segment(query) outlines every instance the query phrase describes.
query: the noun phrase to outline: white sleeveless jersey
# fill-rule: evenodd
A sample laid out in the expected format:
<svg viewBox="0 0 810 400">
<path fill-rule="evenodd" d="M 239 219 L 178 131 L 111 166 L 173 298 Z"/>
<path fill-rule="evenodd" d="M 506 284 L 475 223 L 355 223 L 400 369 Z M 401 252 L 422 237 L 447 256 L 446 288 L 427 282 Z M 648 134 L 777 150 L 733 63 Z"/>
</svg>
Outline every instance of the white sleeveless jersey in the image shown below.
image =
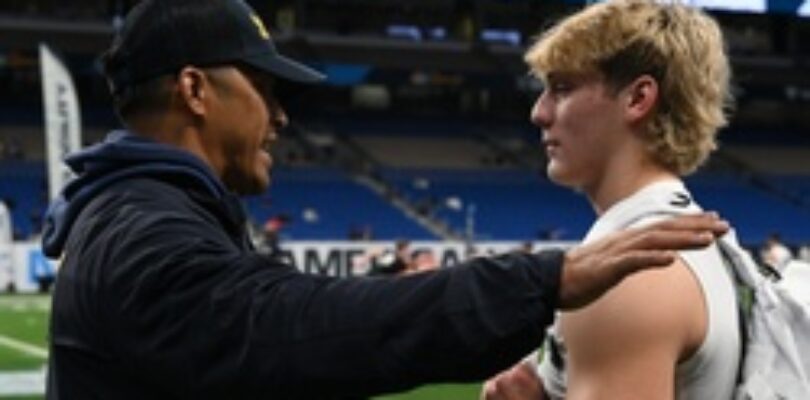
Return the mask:
<svg viewBox="0 0 810 400">
<path fill-rule="evenodd" d="M 732 398 L 736 381 L 741 350 L 739 314 L 734 283 L 717 247 L 713 245 L 705 249 L 679 252 L 679 255 L 697 279 L 702 290 L 707 308 L 708 324 L 703 343 L 691 357 L 677 366 L 675 381 L 675 398 L 681 400 L 723 400 Z M 673 215 L 700 211 L 681 181 L 671 180 L 651 184 L 613 206 L 598 219 L 582 243 L 596 240 L 610 233 L 629 227 L 637 227 L 668 218 Z M 565 359 L 564 343 L 555 324 L 550 330 L 543 359 L 537 370 L 551 399 L 561 399 L 565 397 L 566 380 L 564 371 Z"/>
</svg>

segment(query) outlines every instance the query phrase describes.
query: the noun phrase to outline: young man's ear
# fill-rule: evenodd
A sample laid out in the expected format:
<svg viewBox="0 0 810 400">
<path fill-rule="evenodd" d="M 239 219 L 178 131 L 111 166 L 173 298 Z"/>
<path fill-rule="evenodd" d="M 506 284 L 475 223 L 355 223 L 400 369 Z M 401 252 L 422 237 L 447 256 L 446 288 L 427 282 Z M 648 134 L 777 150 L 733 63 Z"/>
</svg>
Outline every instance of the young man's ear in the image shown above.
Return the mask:
<svg viewBox="0 0 810 400">
<path fill-rule="evenodd" d="M 180 99 L 192 113 L 198 116 L 203 116 L 206 112 L 206 107 L 205 100 L 208 94 L 209 87 L 206 74 L 200 69 L 195 67 L 187 66 L 180 70 L 177 76 L 177 88 Z"/>
<path fill-rule="evenodd" d="M 642 75 L 634 80 L 626 89 L 626 117 L 631 124 L 645 119 L 650 115 L 658 102 L 659 94 L 659 86 L 657 81 L 651 75 Z"/>
</svg>

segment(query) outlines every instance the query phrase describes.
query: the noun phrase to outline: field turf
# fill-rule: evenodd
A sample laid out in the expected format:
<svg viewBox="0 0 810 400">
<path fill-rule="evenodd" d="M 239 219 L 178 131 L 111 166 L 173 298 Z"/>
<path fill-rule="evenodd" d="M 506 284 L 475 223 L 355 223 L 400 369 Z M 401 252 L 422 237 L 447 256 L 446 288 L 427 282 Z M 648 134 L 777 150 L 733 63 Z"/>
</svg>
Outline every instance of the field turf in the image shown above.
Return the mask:
<svg viewBox="0 0 810 400">
<path fill-rule="evenodd" d="M 6 338 L 34 346 L 42 350 L 47 349 L 46 337 L 50 304 L 50 297 L 42 295 L 18 295 L 0 294 L 0 381 L 3 374 L 22 372 L 41 372 L 45 364 L 45 360 L 43 356 L 25 352 L 2 343 L 2 339 Z M 466 385 L 434 385 L 416 389 L 405 393 L 377 397 L 375 400 L 456 400 L 477 399 L 481 384 L 468 384 Z M 39 389 L 39 394 L 25 396 L 15 395 L 3 395 L 3 388 L 0 388 L 0 400 L 29 400 L 42 399 L 44 388 Z"/>
</svg>

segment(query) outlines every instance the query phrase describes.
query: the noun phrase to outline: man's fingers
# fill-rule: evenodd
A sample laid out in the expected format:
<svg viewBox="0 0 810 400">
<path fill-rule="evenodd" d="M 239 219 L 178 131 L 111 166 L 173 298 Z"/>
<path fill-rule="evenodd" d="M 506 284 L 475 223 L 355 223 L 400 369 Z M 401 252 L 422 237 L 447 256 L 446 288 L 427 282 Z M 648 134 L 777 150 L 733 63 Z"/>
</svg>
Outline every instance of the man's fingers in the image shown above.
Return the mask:
<svg viewBox="0 0 810 400">
<path fill-rule="evenodd" d="M 632 273 L 647 268 L 666 267 L 672 264 L 676 259 L 676 253 L 671 251 L 641 250 L 640 251 L 630 252 L 623 256 L 623 258 L 616 263 L 620 266 L 615 271 L 619 274 L 616 278 L 617 282 Z"/>
<path fill-rule="evenodd" d="M 540 386 L 540 382 L 538 377 L 532 368 L 523 363 L 520 363 L 505 373 L 505 378 L 497 381 L 497 387 L 496 391 L 500 394 L 502 399 L 513 400 L 535 400 L 541 398 Z"/>
<path fill-rule="evenodd" d="M 534 371 L 533 367 L 521 362 L 510 369 L 499 374 L 485 383 L 482 391 L 481 399 L 490 400 L 535 400 L 544 398 L 541 384 L 539 378 Z"/>
<path fill-rule="evenodd" d="M 481 399 L 484 400 L 510 400 L 513 398 L 512 394 L 512 390 L 511 386 L 514 384 L 510 381 L 509 370 L 507 370 L 485 382 L 482 392 Z"/>
<path fill-rule="evenodd" d="M 630 229 L 614 233 L 597 241 L 570 250 L 566 255 L 559 298 L 561 308 L 566 309 L 580 307 L 592 301 L 629 274 L 647 268 L 661 267 L 670 265 L 675 261 L 676 255 L 673 251 L 700 248 L 710 245 L 718 235 L 723 234 L 729 230 L 728 222 L 721 220 L 714 212 L 701 214 L 680 216 L 655 223 L 646 227 Z"/>
<path fill-rule="evenodd" d="M 713 212 L 700 214 L 680 216 L 655 223 L 645 227 L 627 229 L 623 231 L 614 233 L 601 240 L 599 245 L 603 251 L 664 250 L 674 250 L 702 248 L 708 245 L 718 236 L 727 232 L 729 228 L 728 222 L 720 219 Z"/>
<path fill-rule="evenodd" d="M 658 229 L 666 231 L 678 230 L 701 231 L 711 232 L 716 235 L 721 235 L 726 233 L 730 228 L 729 223 L 718 216 L 716 212 L 706 212 L 692 215 L 682 215 L 652 224 L 647 229 Z"/>
<path fill-rule="evenodd" d="M 496 385 L 494 380 L 489 380 L 484 383 L 481 393 L 480 400 L 498 400 L 496 389 Z"/>
<path fill-rule="evenodd" d="M 646 229 L 633 235 L 629 240 L 622 242 L 624 249 L 647 250 L 672 250 L 701 248 L 707 246 L 712 243 L 715 238 L 712 233 L 705 231 L 700 231 L 696 232 L 675 230 L 671 231 L 657 230 L 651 230 Z"/>
</svg>

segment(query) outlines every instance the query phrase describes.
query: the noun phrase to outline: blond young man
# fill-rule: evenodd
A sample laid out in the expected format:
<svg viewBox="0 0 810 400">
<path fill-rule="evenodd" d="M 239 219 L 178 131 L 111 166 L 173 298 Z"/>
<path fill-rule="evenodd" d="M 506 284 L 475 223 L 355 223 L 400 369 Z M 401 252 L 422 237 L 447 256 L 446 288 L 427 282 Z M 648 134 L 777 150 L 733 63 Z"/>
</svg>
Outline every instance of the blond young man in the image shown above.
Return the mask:
<svg viewBox="0 0 810 400">
<path fill-rule="evenodd" d="M 611 232 L 648 223 L 675 214 L 699 211 L 680 178 L 696 170 L 715 147 L 716 131 L 726 124 L 725 111 L 731 99 L 729 92 L 730 69 L 718 23 L 699 10 L 680 5 L 640 0 L 618 0 L 595 4 L 567 18 L 540 37 L 524 57 L 546 88 L 532 109 L 531 120 L 543 130 L 543 143 L 549 159 L 548 174 L 553 181 L 584 193 L 599 217 L 583 242 L 587 243 Z M 740 344 L 736 298 L 732 281 L 715 246 L 705 250 L 681 252 L 671 268 L 642 273 L 621 283 L 601 299 L 581 310 L 562 313 L 553 327 L 537 375 L 528 362 L 519 364 L 486 383 L 481 397 L 488 399 L 709 399 L 731 399 L 739 365 Z"/>
</svg>

